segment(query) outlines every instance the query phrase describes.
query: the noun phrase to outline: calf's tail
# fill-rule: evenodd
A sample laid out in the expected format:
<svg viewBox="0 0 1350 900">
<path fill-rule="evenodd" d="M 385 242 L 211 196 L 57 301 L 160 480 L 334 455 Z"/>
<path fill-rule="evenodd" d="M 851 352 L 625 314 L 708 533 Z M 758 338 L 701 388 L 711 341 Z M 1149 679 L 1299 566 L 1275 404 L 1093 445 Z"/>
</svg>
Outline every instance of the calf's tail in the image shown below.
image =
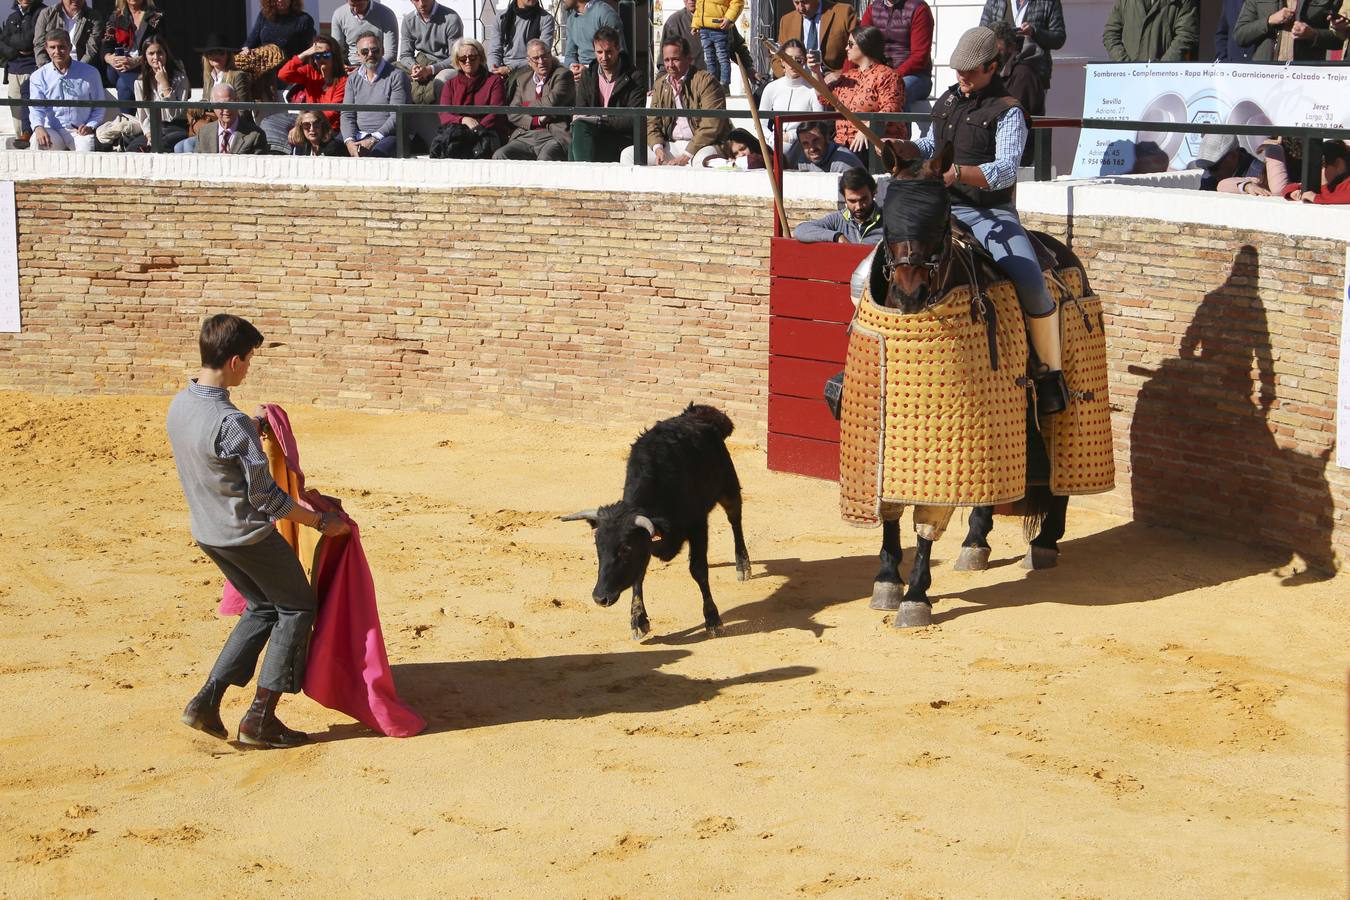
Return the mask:
<svg viewBox="0 0 1350 900">
<path fill-rule="evenodd" d="M 718 409 L 711 406 L 691 403 L 682 414 L 685 416 L 712 426 L 724 440 L 733 433 L 734 425 L 728 416 Z"/>
</svg>

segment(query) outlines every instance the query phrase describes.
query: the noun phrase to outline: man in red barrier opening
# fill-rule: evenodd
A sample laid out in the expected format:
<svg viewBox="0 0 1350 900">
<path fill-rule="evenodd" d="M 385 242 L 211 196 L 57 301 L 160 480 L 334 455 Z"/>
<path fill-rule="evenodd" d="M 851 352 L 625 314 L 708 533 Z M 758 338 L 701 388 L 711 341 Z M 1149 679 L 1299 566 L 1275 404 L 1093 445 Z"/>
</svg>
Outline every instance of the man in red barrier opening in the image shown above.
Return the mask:
<svg viewBox="0 0 1350 900">
<path fill-rule="evenodd" d="M 238 728 L 241 743 L 274 748 L 293 747 L 308 742 L 306 734 L 285 727 L 274 711 L 282 693 L 298 693 L 303 685 L 310 635 L 319 602 L 294 551 L 277 531 L 273 521 L 284 518 L 319 530 L 328 537 L 348 534 L 351 527 L 336 513 L 321 514 L 298 505 L 274 481 L 260 441 L 260 423 L 232 404 L 229 390 L 243 382 L 263 337 L 251 323 L 235 315 L 219 314 L 204 321 L 199 337 L 200 373 L 171 401 L 166 424 L 180 481 L 188 503 L 193 538 L 248 603 L 199 693 L 189 702 L 180 719 L 187 725 L 223 740 L 229 736 L 220 718 L 220 703 L 228 685 L 244 686 L 251 680 L 264 646 L 266 650 L 254 699 Z"/>
<path fill-rule="evenodd" d="M 839 186 L 844 202 L 844 209 L 829 214 L 819 219 L 802 222 L 794 230 L 794 237 L 801 242 L 831 242 L 875 245 L 882 239 L 884 232 L 880 210 L 876 201 L 877 183 L 864 168 L 851 168 L 840 176 Z"/>
</svg>

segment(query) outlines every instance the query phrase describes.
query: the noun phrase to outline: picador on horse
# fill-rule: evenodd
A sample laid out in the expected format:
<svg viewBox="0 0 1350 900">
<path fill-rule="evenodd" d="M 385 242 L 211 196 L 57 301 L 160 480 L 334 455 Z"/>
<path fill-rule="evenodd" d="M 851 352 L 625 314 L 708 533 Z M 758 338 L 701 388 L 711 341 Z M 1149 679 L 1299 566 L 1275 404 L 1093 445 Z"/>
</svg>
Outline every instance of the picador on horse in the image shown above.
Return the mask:
<svg viewBox="0 0 1350 900">
<path fill-rule="evenodd" d="M 976 27 L 963 34 L 950 60 L 959 80 L 934 104 L 932 132 L 915 143 L 881 141 L 838 103 L 833 104 L 873 142 L 892 175 L 883 206 L 884 241 L 856 270 L 851 285 L 855 306 L 843 385 L 839 392 L 841 513 L 853 525 L 883 525 L 882 563 L 874 584 L 872 608 L 896 611 L 896 627 L 923 626 L 931 621 L 929 554 L 958 506 L 974 506 L 957 569 L 985 568 L 995 506 L 1018 503 L 1033 537 L 1025 565 L 1040 569 L 1055 565 L 1069 495 L 1102 492 L 1115 486 L 1101 310 L 1078 259 L 1065 245 L 1047 235 L 1024 231 L 1013 203 L 1017 169 L 1029 131 L 1027 116 L 999 79 L 997 41 L 992 31 Z M 913 506 L 918 546 L 907 590 L 900 576 L 899 518 L 905 506 Z"/>
</svg>

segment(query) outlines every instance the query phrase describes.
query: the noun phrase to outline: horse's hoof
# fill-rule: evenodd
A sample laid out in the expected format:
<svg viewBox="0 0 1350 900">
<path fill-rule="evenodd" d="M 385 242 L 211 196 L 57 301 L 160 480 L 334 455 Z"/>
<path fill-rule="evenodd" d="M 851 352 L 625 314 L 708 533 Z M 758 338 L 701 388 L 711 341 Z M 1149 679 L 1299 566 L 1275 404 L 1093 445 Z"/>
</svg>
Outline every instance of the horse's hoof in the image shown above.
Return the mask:
<svg viewBox="0 0 1350 900">
<path fill-rule="evenodd" d="M 1059 553 L 1057 549 L 1046 548 L 1032 545 L 1021 563 L 1022 568 L 1030 570 L 1043 570 L 1056 567 Z"/>
<path fill-rule="evenodd" d="M 989 547 L 963 547 L 954 566 L 954 571 L 982 571 L 987 570 L 991 551 Z"/>
<path fill-rule="evenodd" d="M 881 611 L 894 611 L 900 608 L 903 596 L 903 584 L 888 582 L 874 582 L 873 596 L 869 605 L 871 609 Z"/>
<path fill-rule="evenodd" d="M 894 628 L 917 628 L 931 626 L 931 606 L 928 602 L 906 600 L 900 603 L 892 624 Z"/>
</svg>

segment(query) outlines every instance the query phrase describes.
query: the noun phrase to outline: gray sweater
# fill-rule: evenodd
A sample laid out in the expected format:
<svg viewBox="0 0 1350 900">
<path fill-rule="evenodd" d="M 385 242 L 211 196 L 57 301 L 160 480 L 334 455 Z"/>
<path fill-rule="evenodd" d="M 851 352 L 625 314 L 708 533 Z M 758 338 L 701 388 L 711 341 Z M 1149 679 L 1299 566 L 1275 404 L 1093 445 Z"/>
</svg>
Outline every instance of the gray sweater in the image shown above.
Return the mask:
<svg viewBox="0 0 1350 900">
<path fill-rule="evenodd" d="M 621 40 L 621 50 L 626 50 L 626 37 L 618 14 L 606 0 L 590 0 L 583 14 L 573 16 L 565 21 L 566 33 L 566 44 L 563 61 L 564 66 L 579 62 L 583 65 L 588 65 L 595 60 L 593 41 L 595 32 L 604 26 L 609 26 L 619 32 Z"/>
<path fill-rule="evenodd" d="M 438 3 L 433 8 L 430 22 L 425 22 L 415 9 L 401 20 L 398 63 L 410 69 L 417 61 L 417 55 L 424 54 L 432 59 L 434 70 L 439 73 L 453 66 L 452 51 L 455 42 L 463 36 L 463 26 L 460 15 Z"/>
<path fill-rule="evenodd" d="M 502 13 L 488 26 L 486 43 L 489 67 L 494 69 L 504 65 L 513 69 L 527 65 L 527 55 L 526 46 L 530 40 L 537 39 L 542 40 L 552 48 L 556 31 L 556 22 L 552 16 L 540 9 L 537 18 L 533 20 L 515 17 L 511 35 L 504 46 L 502 31 L 503 23 L 511 9 L 509 5 L 507 12 Z"/>
<path fill-rule="evenodd" d="M 374 33 L 382 37 L 384 59 L 393 62 L 398 52 L 398 19 L 396 13 L 376 0 L 372 0 L 364 19 L 357 18 L 345 3 L 334 11 L 330 24 L 330 33 L 333 38 L 348 48 L 348 64 L 359 65 L 360 59 L 357 53 L 357 39 L 364 33 Z"/>
<path fill-rule="evenodd" d="M 368 81 L 361 67 L 348 75 L 343 104 L 409 104 L 410 86 L 408 75 L 389 62 L 383 62 L 381 71 L 373 83 Z M 386 137 L 395 135 L 396 117 L 394 113 L 372 111 L 360 112 L 344 109 L 340 117 L 340 127 L 344 141 L 357 139 L 358 132 L 365 134 L 378 133 Z"/>
</svg>

